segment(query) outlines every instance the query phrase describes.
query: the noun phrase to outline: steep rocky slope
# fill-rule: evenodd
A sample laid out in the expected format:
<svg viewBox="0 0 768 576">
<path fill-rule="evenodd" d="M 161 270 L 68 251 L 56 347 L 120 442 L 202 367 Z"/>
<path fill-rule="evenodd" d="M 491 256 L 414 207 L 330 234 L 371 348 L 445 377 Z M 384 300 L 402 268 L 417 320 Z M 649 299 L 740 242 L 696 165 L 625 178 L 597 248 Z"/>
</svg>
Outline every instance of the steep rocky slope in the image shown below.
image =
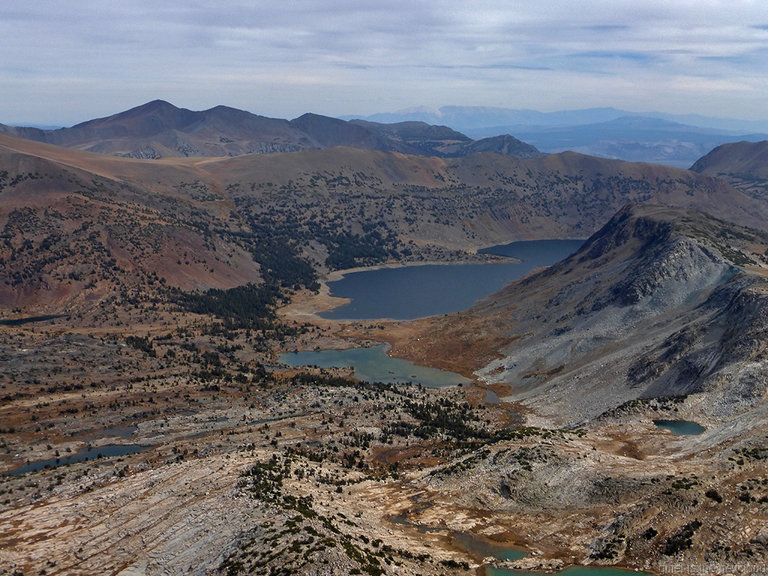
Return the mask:
<svg viewBox="0 0 768 576">
<path fill-rule="evenodd" d="M 684 569 L 709 574 L 749 574 L 762 569 L 766 561 L 766 439 L 768 435 L 768 344 L 768 282 L 765 277 L 768 235 L 736 226 L 697 212 L 631 205 L 623 209 L 570 258 L 505 288 L 465 313 L 431 320 L 405 340 L 395 337 L 395 354 L 475 373 L 530 427 L 509 431 L 511 441 L 490 445 L 431 471 L 420 480 L 431 506 L 413 518 L 425 521 L 454 508 L 494 510 L 498 515 L 492 527 L 507 526 L 529 545 L 541 546 L 542 558 L 585 557 L 596 563 L 621 561 L 661 573 Z M 654 420 L 692 420 L 705 426 L 701 435 L 681 436 L 658 432 Z M 524 559 L 508 566 L 528 569 Z M 548 566 L 541 558 L 533 565 Z"/>
<path fill-rule="evenodd" d="M 647 205 L 631 205 L 620 212 L 573 256 L 546 270 L 507 287 L 464 314 L 437 321 L 430 335 L 410 344 L 409 356 L 435 359 L 446 342 L 453 363 L 459 358 L 488 384 L 507 384 L 510 397 L 531 409 L 533 422 L 538 417 L 557 424 L 571 426 L 586 422 L 634 399 L 704 394 L 708 401 L 699 408 L 708 418 L 720 420 L 748 410 L 762 401 L 766 390 L 765 370 L 768 351 L 761 336 L 768 327 L 768 284 L 762 275 L 768 238 L 764 233 L 733 226 L 703 214 Z"/>
</svg>

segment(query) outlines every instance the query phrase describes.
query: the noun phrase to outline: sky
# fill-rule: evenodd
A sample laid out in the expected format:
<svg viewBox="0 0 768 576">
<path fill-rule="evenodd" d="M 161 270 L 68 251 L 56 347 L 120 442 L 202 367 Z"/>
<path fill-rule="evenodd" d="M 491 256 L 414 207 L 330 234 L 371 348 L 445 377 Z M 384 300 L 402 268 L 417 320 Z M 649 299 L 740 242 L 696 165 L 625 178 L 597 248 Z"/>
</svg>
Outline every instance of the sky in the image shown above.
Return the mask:
<svg viewBox="0 0 768 576">
<path fill-rule="evenodd" d="M 68 126 L 81 121 L 110 115 L 158 98 L 195 111 L 222 104 L 271 117 L 294 118 L 308 111 L 331 116 L 372 114 L 423 106 L 435 109 L 447 105 L 521 108 L 548 111 L 610 106 L 638 112 L 655 111 L 762 120 L 768 118 L 768 2 L 687 0 L 430 0 L 295 0 L 271 1 L 187 0 L 31 0 L 27 2 L 0 0 L 0 123 Z"/>
</svg>

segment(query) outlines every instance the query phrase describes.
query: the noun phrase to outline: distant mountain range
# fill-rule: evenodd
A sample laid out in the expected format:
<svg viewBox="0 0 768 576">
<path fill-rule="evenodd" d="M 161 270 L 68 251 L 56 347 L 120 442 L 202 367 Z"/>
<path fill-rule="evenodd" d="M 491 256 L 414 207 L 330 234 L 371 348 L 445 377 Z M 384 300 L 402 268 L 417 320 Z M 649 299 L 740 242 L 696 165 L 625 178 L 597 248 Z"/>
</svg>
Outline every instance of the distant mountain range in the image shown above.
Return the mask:
<svg viewBox="0 0 768 576">
<path fill-rule="evenodd" d="M 491 151 L 506 155 L 530 158 L 542 155 L 535 148 L 508 135 L 496 136 L 475 141 L 465 135 L 444 126 L 436 126 L 416 121 L 387 124 L 365 121 L 349 121 L 313 114 L 305 114 L 293 120 L 274 119 L 223 106 L 197 112 L 177 107 L 165 101 L 157 100 L 118 114 L 85 122 L 72 127 L 53 130 L 25 127 L 0 126 L 0 131 L 31 140 L 93 152 L 136 158 L 153 159 L 164 157 L 211 157 L 234 156 L 255 153 L 291 152 L 345 146 L 364 149 L 443 157 L 461 157 L 479 151 Z"/>
<path fill-rule="evenodd" d="M 540 112 L 536 110 L 493 107 L 465 106 L 445 106 L 436 110 L 425 107 L 418 107 L 387 113 L 380 113 L 367 116 L 341 116 L 342 119 L 350 120 L 358 118 L 381 123 L 390 123 L 406 121 L 422 121 L 435 124 L 444 124 L 471 135 L 492 130 L 500 126 L 510 126 L 518 128 L 535 126 L 543 128 L 598 124 L 626 117 L 645 118 L 653 118 L 681 124 L 736 133 L 768 132 L 768 120 L 760 122 L 740 119 L 711 117 L 694 114 L 671 114 L 659 112 L 647 112 L 641 113 L 609 107 Z"/>
<path fill-rule="evenodd" d="M 435 110 L 419 108 L 392 113 L 377 114 L 363 118 L 368 121 L 385 122 L 418 121 L 445 124 L 476 139 L 502 133 L 509 133 L 547 153 L 555 153 L 567 150 L 608 158 L 657 163 L 687 168 L 700 157 L 721 144 L 745 140 L 754 142 L 768 139 L 768 122 L 758 123 L 732 119 L 712 118 L 696 115 L 672 115 L 660 113 L 641 114 L 614 108 L 599 108 L 551 112 L 498 108 L 448 106 Z"/>
<path fill-rule="evenodd" d="M 751 124 L 745 121 L 711 118 L 696 115 L 640 114 L 613 108 L 604 108 L 551 112 L 497 108 L 449 106 L 434 110 L 419 108 L 358 118 L 351 116 L 336 118 L 308 113 L 292 120 L 269 118 L 222 105 L 200 112 L 183 109 L 161 100 L 157 100 L 108 117 L 91 120 L 68 128 L 48 129 L 0 125 L 0 132 L 37 141 L 104 154 L 147 159 L 170 157 L 219 157 L 258 153 L 292 152 L 323 149 L 338 146 L 447 158 L 462 157 L 481 151 L 523 158 L 534 158 L 546 153 L 570 151 L 606 158 L 652 163 L 687 168 L 716 147 L 726 143 L 768 140 L 768 124 Z"/>
</svg>

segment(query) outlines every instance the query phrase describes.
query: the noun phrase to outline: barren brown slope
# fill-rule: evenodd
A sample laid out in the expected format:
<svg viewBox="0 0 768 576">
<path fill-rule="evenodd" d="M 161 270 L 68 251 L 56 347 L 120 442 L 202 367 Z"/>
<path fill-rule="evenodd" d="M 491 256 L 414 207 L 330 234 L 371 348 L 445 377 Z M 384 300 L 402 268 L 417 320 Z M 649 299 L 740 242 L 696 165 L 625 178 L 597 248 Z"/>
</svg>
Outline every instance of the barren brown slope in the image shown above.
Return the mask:
<svg viewBox="0 0 768 576">
<path fill-rule="evenodd" d="M 210 235 L 206 227 L 231 211 L 223 201 L 202 202 L 193 198 L 198 189 L 184 183 L 197 181 L 195 168 L 181 165 L 155 167 L 152 172 L 130 161 L 81 153 L 61 148 L 0 136 L 0 228 L 4 240 L 0 248 L 0 299 L 4 316 L 19 310 L 26 314 L 95 311 L 105 301 L 138 297 L 149 298 L 162 286 L 190 289 L 237 286 L 260 278 L 259 267 L 247 250 L 222 234 Z M 239 223 L 223 219 L 221 225 L 237 232 Z"/>
<path fill-rule="evenodd" d="M 337 148 L 292 154 L 250 155 L 233 158 L 194 159 L 176 158 L 153 161 L 117 158 L 73 151 L 65 148 L 41 144 L 0 134 L 0 148 L 40 157 L 118 181 L 168 192 L 181 182 L 201 182 L 220 198 L 246 196 L 259 201 L 284 186 L 283 196 L 321 192 L 365 205 L 368 194 L 393 197 L 410 196 L 426 202 L 411 215 L 423 224 L 427 220 L 422 213 L 427 211 L 440 216 L 431 228 L 439 232 L 443 215 L 449 222 L 448 227 L 465 226 L 464 237 L 478 236 L 478 245 L 504 238 L 571 236 L 589 236 L 625 203 L 650 201 L 672 206 L 690 207 L 714 213 L 730 221 L 761 227 L 768 212 L 764 204 L 739 192 L 716 179 L 699 176 L 691 172 L 662 166 L 607 160 L 571 153 L 558 154 L 536 159 L 510 158 L 491 153 L 477 154 L 467 158 L 447 159 L 344 148 Z M 226 188 L 240 191 L 227 195 Z"/>
<path fill-rule="evenodd" d="M 101 176 L 113 180 L 139 185 L 144 184 L 148 185 L 152 184 L 168 187 L 177 182 L 199 179 L 204 173 L 195 168 L 200 159 L 175 158 L 151 161 L 118 157 L 82 151 L 60 146 L 32 141 L 0 133 L 0 151 L 5 153 L 16 152 L 54 162 L 62 166 Z"/>
<path fill-rule="evenodd" d="M 720 180 L 700 176 L 689 171 L 661 166 L 608 160 L 567 153 L 532 159 L 511 158 L 489 153 L 454 160 L 340 148 L 321 151 L 264 157 L 251 156 L 209 161 L 201 165 L 226 186 L 240 187 L 236 195 L 248 203 L 264 194 L 281 194 L 283 198 L 308 207 L 318 198 L 330 199 L 332 205 L 339 198 L 365 212 L 364 220 L 388 222 L 401 235 L 418 243 L 431 242 L 471 248 L 517 239 L 590 236 L 627 202 L 650 202 L 711 212 L 733 222 L 758 227 L 766 226 L 768 210 L 765 204 L 734 189 Z M 355 216 L 350 225 L 360 225 L 362 221 Z M 388 210 L 376 209 L 376 205 L 387 205 Z"/>
<path fill-rule="evenodd" d="M 709 175 L 750 174 L 755 176 L 768 177 L 768 141 L 756 142 L 744 142 L 725 144 L 717 147 L 694 163 L 690 170 L 700 173 Z"/>
</svg>

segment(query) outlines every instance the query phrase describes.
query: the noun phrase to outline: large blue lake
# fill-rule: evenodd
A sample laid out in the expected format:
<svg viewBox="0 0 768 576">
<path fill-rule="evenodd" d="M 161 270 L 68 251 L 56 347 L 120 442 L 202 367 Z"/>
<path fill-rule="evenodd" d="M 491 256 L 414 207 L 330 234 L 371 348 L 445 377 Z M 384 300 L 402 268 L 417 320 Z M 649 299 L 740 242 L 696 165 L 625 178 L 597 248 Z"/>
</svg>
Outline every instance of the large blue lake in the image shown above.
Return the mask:
<svg viewBox="0 0 768 576">
<path fill-rule="evenodd" d="M 468 309 L 479 300 L 499 290 L 509 283 L 538 268 L 551 265 L 575 252 L 583 244 L 583 240 L 541 240 L 537 241 L 516 242 L 484 249 L 479 252 L 516 258 L 520 261 L 488 264 L 434 265 L 423 265 L 355 272 L 346 275 L 340 280 L 329 283 L 331 296 L 350 298 L 351 302 L 321 314 L 324 318 L 342 320 L 357 320 L 383 318 L 405 320 L 457 312 Z"/>
</svg>

